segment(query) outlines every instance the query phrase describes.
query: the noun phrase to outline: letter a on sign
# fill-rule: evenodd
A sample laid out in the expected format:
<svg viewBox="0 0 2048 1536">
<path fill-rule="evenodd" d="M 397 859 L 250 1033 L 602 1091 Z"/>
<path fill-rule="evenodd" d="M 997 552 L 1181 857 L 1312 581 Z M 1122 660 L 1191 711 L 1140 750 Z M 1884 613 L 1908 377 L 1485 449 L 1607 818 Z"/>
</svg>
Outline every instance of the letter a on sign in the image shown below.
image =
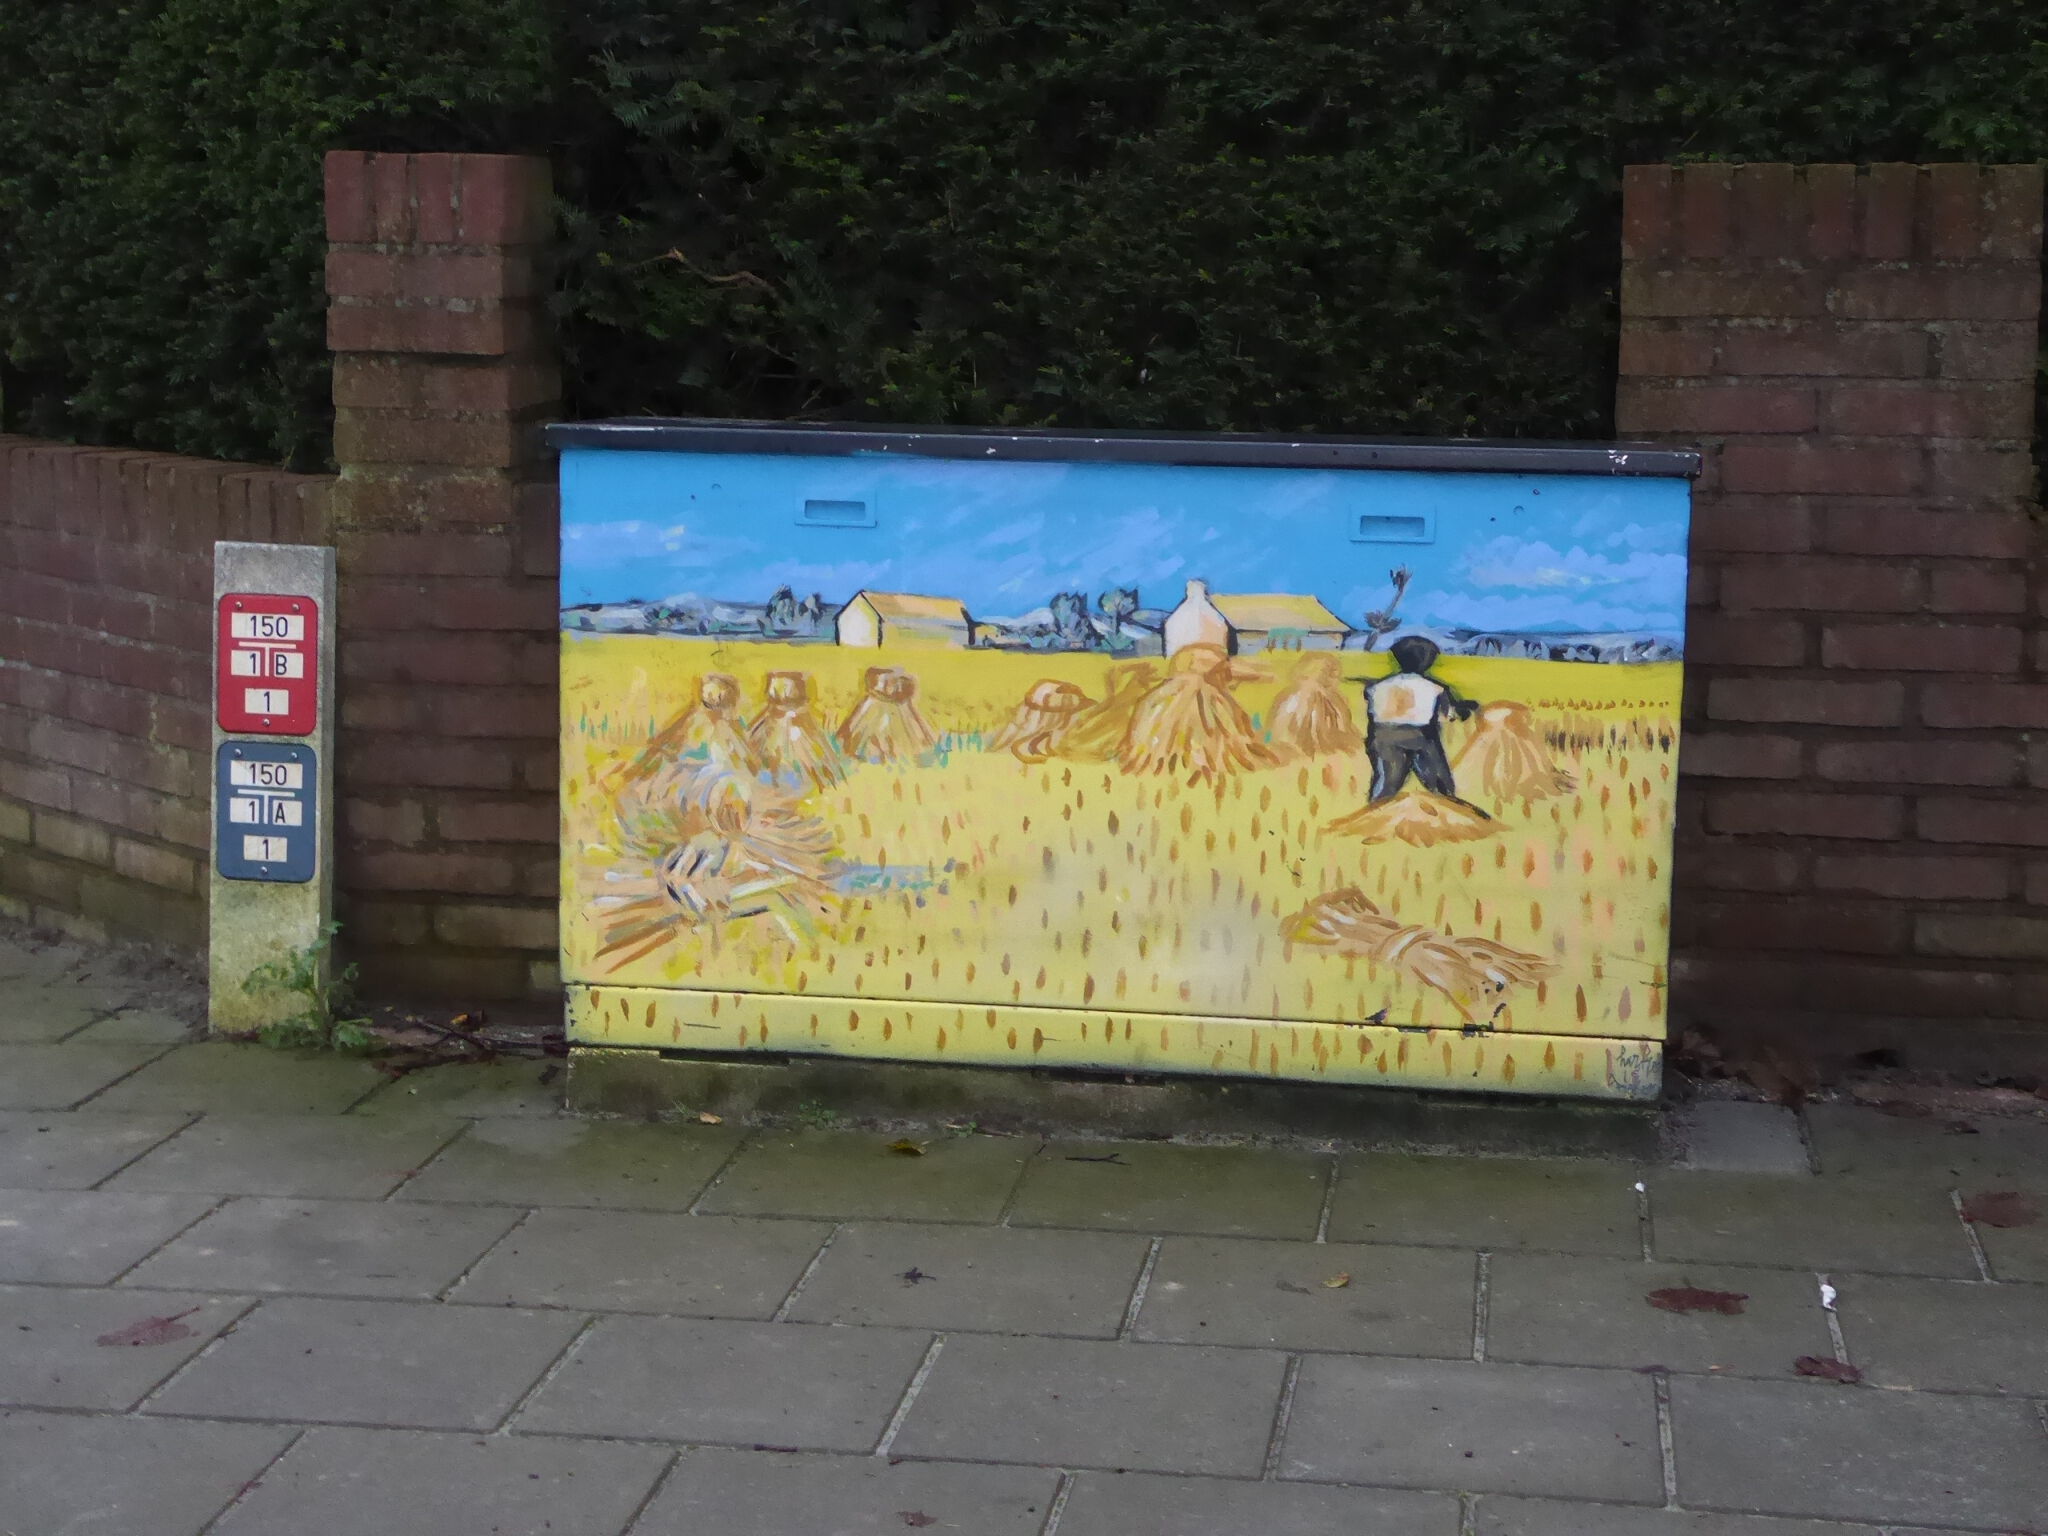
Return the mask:
<svg viewBox="0 0 2048 1536">
<path fill-rule="evenodd" d="M 218 723 L 223 732 L 308 736 L 316 730 L 318 697 L 318 604 L 308 597 L 272 594 L 230 593 L 219 598 L 216 690 Z"/>
</svg>

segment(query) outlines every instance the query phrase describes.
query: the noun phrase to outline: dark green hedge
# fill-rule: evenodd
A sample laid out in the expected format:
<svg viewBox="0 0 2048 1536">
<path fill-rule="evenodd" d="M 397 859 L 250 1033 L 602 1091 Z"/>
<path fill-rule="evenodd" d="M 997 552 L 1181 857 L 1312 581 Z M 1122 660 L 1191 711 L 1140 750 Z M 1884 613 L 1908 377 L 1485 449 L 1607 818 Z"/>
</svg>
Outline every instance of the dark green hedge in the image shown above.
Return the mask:
<svg viewBox="0 0 2048 1536">
<path fill-rule="evenodd" d="M 17 0 L 0 6 L 0 337 L 7 424 L 16 430 L 313 468 L 328 461 L 330 424 L 324 329 L 322 155 L 330 146 L 487 148 L 524 132 L 551 79 L 553 40 L 532 0 Z"/>
<path fill-rule="evenodd" d="M 72 3 L 0 21 L 0 327 L 12 366 L 7 413 L 16 425 L 207 452 L 314 458 L 322 441 L 317 150 L 330 146 L 547 148 L 558 164 L 567 237 L 558 304 L 579 414 L 658 412 L 1065 424 L 1575 435 L 1606 431 L 1611 387 L 1619 166 L 1664 158 L 2015 160 L 2048 154 L 2048 9 L 2034 0 L 1798 0 L 1484 1 L 1474 4 L 1132 0 L 754 0 L 448 0 L 418 8 L 321 0 L 159 0 L 122 6 Z"/>
</svg>

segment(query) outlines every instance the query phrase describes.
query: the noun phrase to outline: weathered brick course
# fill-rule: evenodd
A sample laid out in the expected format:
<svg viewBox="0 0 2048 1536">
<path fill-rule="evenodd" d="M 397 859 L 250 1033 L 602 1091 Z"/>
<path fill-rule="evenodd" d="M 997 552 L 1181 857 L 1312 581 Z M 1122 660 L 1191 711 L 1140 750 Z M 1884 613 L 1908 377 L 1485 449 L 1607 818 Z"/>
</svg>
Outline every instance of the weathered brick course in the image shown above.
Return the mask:
<svg viewBox="0 0 2048 1536">
<path fill-rule="evenodd" d="M 2048 989 L 2033 976 L 2048 951 L 2048 861 L 2025 853 L 2048 846 L 2048 746 L 2027 733 L 2048 731 L 2048 585 L 2033 574 L 2041 551 L 2030 450 L 2041 275 L 2042 172 L 2038 166 L 1634 167 L 1626 174 L 1619 430 L 1701 445 L 1708 461 L 1696 494 L 1682 807 L 1675 908 L 1674 1017 L 1715 1021 L 1767 1018 L 1844 1039 L 1884 1018 L 1944 1019 L 1959 1027 L 2048 1021 Z"/>
</svg>

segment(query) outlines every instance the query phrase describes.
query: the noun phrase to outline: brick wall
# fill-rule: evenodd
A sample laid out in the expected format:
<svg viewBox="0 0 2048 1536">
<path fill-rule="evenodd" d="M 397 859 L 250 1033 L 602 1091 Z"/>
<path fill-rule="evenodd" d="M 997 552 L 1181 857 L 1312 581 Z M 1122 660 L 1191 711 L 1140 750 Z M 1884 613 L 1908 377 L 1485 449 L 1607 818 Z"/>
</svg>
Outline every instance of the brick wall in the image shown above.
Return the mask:
<svg viewBox="0 0 2048 1536">
<path fill-rule="evenodd" d="M 210 746 L 212 544 L 218 539 L 325 544 L 328 480 L 257 467 L 0 436 L 0 912 L 93 935 L 142 935 L 193 950 L 204 943 Z"/>
<path fill-rule="evenodd" d="M 556 859 L 556 519 L 551 467 L 538 428 L 559 413 L 559 382 L 541 311 L 543 242 L 553 235 L 551 191 L 545 162 L 521 156 L 332 154 L 327 161 L 329 340 L 335 355 L 336 458 L 342 470 L 332 498 L 344 634 L 339 659 L 339 910 L 347 948 L 371 987 L 395 994 L 497 1000 L 554 987 Z"/>
<path fill-rule="evenodd" d="M 2048 745 L 2029 735 L 2048 728 L 2048 604 L 2030 455 L 2041 277 L 2042 174 L 2036 166 L 1632 166 L 1626 176 L 1619 432 L 1704 445 L 1708 458 L 1696 498 L 1674 980 L 1674 1014 L 1845 1046 L 1960 1037 L 2048 1020 Z"/>
</svg>

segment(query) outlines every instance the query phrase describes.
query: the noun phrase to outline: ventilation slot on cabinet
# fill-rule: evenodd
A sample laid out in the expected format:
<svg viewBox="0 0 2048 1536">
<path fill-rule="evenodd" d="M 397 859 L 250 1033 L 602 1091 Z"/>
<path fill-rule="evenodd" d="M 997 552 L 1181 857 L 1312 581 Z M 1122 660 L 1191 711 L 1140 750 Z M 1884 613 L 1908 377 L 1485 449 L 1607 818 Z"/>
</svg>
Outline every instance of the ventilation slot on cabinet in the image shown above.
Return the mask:
<svg viewBox="0 0 2048 1536">
<path fill-rule="evenodd" d="M 851 528 L 870 528 L 876 526 L 875 514 L 870 502 L 861 500 L 805 499 L 799 521 L 803 525 Z"/>
<path fill-rule="evenodd" d="M 1354 542 L 1387 543 L 1428 543 L 1434 541 L 1433 513 L 1383 514 L 1362 513 L 1357 515 L 1351 537 Z"/>
</svg>

